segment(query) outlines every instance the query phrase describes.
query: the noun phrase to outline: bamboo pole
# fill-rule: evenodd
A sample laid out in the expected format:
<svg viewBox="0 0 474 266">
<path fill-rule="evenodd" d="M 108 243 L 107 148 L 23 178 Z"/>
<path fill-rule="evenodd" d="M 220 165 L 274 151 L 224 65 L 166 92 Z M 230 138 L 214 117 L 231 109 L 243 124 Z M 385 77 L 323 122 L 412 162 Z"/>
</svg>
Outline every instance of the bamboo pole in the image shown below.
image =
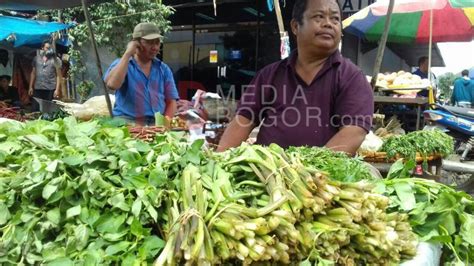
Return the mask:
<svg viewBox="0 0 474 266">
<path fill-rule="evenodd" d="M 389 30 L 391 21 L 391 18 L 395 2 L 395 0 L 390 0 L 388 9 L 385 21 L 384 30 L 384 31 L 381 38 L 377 52 L 376 58 L 373 70 L 373 73 L 371 81 L 371 85 L 374 90 L 375 88 L 378 74 L 380 70 L 381 64 L 383 59 L 384 51 L 388 37 Z"/>
<path fill-rule="evenodd" d="M 280 3 L 279 5 L 279 0 L 273 0 L 274 4 L 275 11 L 277 19 L 278 26 L 280 34 L 280 39 L 283 43 L 283 39 L 288 38 L 288 34 L 285 30 L 284 28 L 284 24 L 281 12 Z M 280 58 L 283 59 L 285 58 Z"/>
<path fill-rule="evenodd" d="M 279 0 L 274 0 L 275 13 L 276 13 L 278 25 L 280 33 L 280 34 L 285 31 L 284 29 L 284 25 L 282 17 L 281 10 L 279 2 Z"/>
<path fill-rule="evenodd" d="M 101 63 L 98 51 L 94 33 L 90 19 L 89 12 L 86 4 L 86 0 L 81 0 L 84 14 L 86 22 L 88 27 L 90 38 L 95 54 L 96 59 L 96 63 L 99 73 L 101 82 L 103 86 L 106 101 L 110 116 L 113 117 L 111 101 L 108 92 L 107 87 L 104 80 L 103 79 L 103 71 L 101 65 Z"/>
<path fill-rule="evenodd" d="M 428 99 L 430 105 L 435 103 L 433 91 L 432 78 L 431 70 L 432 56 L 432 43 L 433 23 L 433 1 L 429 0 L 430 2 L 430 22 L 429 37 L 428 66 L 428 78 L 430 86 L 429 88 Z"/>
</svg>

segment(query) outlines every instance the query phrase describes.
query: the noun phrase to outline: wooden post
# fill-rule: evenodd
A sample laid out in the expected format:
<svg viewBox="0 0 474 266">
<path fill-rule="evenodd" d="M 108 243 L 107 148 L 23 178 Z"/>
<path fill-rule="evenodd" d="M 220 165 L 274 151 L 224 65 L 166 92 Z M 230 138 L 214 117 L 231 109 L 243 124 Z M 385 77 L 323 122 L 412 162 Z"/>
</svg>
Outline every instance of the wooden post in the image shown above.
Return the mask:
<svg viewBox="0 0 474 266">
<path fill-rule="evenodd" d="M 432 1 L 430 0 L 431 4 L 430 9 L 430 16 L 429 41 L 429 45 L 428 50 L 429 48 L 428 55 L 428 78 L 431 84 L 432 79 L 430 71 L 431 71 L 431 66 L 432 60 L 431 62 L 432 56 L 432 38 L 433 20 L 433 12 Z"/>
<path fill-rule="evenodd" d="M 84 14 L 88 28 L 91 42 L 95 53 L 97 67 L 99 72 L 101 83 L 102 83 L 108 108 L 110 116 L 113 117 L 111 101 L 108 92 L 107 87 L 104 80 L 103 79 L 103 73 L 101 65 L 101 63 L 98 51 L 94 33 L 90 19 L 88 9 L 86 4 L 86 0 L 81 0 Z"/>
<path fill-rule="evenodd" d="M 388 37 L 389 30 L 390 28 L 391 18 L 395 1 L 396 0 L 390 0 L 388 9 L 385 21 L 384 30 L 380 41 L 373 70 L 373 73 L 371 81 L 371 85 L 374 90 L 375 88 L 376 83 L 377 79 L 377 76 L 380 70 L 381 64 L 383 59 L 384 51 Z"/>
<path fill-rule="evenodd" d="M 284 25 L 282 17 L 281 10 L 279 3 L 279 0 L 274 0 L 274 4 L 275 12 L 277 17 L 277 21 L 280 33 L 285 31 L 284 29 Z"/>
</svg>

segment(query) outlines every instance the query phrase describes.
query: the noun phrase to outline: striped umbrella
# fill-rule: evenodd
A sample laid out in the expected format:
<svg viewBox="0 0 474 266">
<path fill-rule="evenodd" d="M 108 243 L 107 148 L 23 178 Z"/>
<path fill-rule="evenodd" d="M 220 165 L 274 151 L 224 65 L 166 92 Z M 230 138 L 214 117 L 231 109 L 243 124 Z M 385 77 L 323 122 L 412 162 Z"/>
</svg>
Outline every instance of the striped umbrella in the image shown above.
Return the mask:
<svg viewBox="0 0 474 266">
<path fill-rule="evenodd" d="M 399 43 L 428 43 L 430 34 L 430 14 L 432 14 L 432 42 L 449 42 L 470 41 L 474 39 L 474 0 L 395 0 L 388 37 L 388 42 Z M 363 39 L 370 41 L 378 41 L 383 33 L 385 20 L 388 8 L 389 0 L 378 0 L 378 1 L 356 13 L 343 21 L 343 27 L 345 31 L 354 34 Z"/>
</svg>

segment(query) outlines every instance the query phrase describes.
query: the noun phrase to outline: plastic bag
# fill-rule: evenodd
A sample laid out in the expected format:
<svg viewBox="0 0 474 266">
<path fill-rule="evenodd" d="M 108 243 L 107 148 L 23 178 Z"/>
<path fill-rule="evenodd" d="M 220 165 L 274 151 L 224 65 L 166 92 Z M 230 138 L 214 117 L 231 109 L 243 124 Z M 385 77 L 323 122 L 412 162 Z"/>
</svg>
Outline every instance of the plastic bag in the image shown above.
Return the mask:
<svg viewBox="0 0 474 266">
<path fill-rule="evenodd" d="M 223 99 L 222 97 L 215 93 L 206 92 L 199 89 L 195 94 L 192 99 L 193 103 L 193 109 L 197 111 L 198 115 L 205 120 L 217 121 L 228 121 L 232 120 L 235 114 L 237 103 L 234 99 Z"/>
<path fill-rule="evenodd" d="M 106 100 L 104 95 L 96 96 L 89 99 L 82 104 L 74 103 L 66 103 L 58 101 L 56 102 L 63 106 L 66 112 L 77 118 L 81 120 L 90 120 L 94 116 L 106 116 L 106 117 L 110 116 L 108 109 Z M 115 95 L 109 95 L 111 102 L 112 107 L 115 102 Z"/>
<path fill-rule="evenodd" d="M 416 256 L 412 259 L 404 262 L 399 265 L 401 266 L 440 266 L 440 260 L 442 252 L 442 245 L 433 243 L 420 242 L 417 248 L 417 252 Z"/>
<path fill-rule="evenodd" d="M 364 140 L 359 149 L 359 152 L 376 151 L 378 151 L 383 144 L 383 140 L 379 137 L 375 135 L 371 130 L 369 133 L 370 134 L 367 134 Z"/>
</svg>

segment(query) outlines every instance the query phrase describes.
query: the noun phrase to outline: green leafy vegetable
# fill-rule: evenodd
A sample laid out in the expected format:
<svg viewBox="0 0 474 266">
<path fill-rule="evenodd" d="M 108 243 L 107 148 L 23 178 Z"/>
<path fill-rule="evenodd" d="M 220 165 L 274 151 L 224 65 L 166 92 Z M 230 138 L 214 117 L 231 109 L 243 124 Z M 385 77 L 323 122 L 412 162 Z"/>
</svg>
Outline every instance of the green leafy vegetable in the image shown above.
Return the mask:
<svg viewBox="0 0 474 266">
<path fill-rule="evenodd" d="M 460 265 L 467 265 L 474 261 L 474 201 L 472 197 L 464 192 L 456 190 L 446 185 L 429 180 L 417 178 L 395 178 L 394 175 L 392 179 L 380 181 L 376 188 L 377 192 L 384 193 L 391 198 L 391 210 L 397 212 L 406 212 L 409 216 L 409 220 L 415 233 L 419 236 L 421 240 L 442 243 L 444 246 L 444 261 Z"/>
<path fill-rule="evenodd" d="M 342 152 L 335 152 L 327 148 L 313 147 L 290 147 L 286 152 L 297 154 L 301 159 L 302 163 L 328 173 L 330 178 L 340 181 L 347 182 L 354 182 L 362 180 L 367 180 L 374 179 L 363 161 L 357 158 L 352 158 Z"/>
<path fill-rule="evenodd" d="M 415 131 L 404 135 L 396 136 L 392 136 L 385 140 L 380 150 L 387 153 L 387 157 L 390 159 L 399 157 L 407 159 L 415 160 L 417 151 L 421 156 L 425 157 L 435 154 L 439 154 L 443 156 L 450 155 L 453 151 L 453 138 L 438 129 L 432 130 Z"/>
<path fill-rule="evenodd" d="M 148 144 L 131 138 L 127 128 L 104 120 L 95 120 L 81 123 L 70 117 L 53 121 L 37 120 L 22 124 L 6 123 L 0 124 L 0 184 L 0 265 L 11 265 L 27 264 L 34 265 L 101 265 L 116 264 L 127 261 L 140 265 L 150 264 L 164 245 L 157 225 L 167 219 L 161 205 L 161 199 L 165 188 L 171 188 L 175 186 L 168 177 L 176 175 L 179 164 L 188 164 L 187 157 L 196 162 L 200 160 L 202 142 L 190 148 L 191 152 L 187 153 L 188 144 L 170 135 L 158 137 L 155 142 Z M 166 160 L 157 165 L 158 157 L 166 154 L 172 159 Z"/>
</svg>

